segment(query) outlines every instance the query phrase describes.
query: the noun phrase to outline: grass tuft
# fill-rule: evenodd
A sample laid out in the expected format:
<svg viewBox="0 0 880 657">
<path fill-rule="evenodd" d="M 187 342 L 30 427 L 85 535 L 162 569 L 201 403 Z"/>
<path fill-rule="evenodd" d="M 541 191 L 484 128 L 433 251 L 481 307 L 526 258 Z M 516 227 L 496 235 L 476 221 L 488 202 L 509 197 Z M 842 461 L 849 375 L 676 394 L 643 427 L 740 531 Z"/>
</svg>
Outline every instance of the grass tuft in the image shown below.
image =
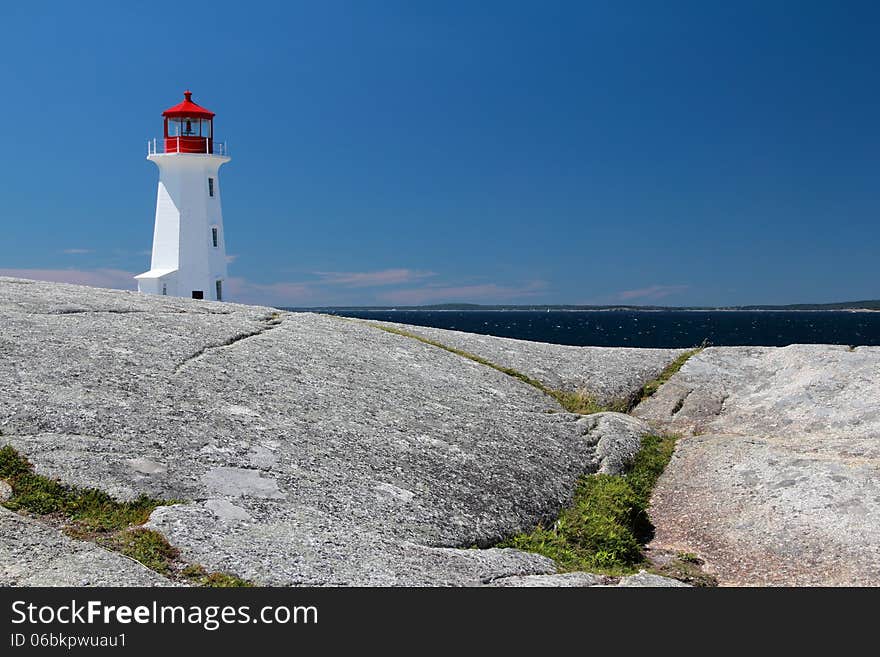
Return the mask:
<svg viewBox="0 0 880 657">
<path fill-rule="evenodd" d="M 47 477 L 35 474 L 30 463 L 10 446 L 0 447 L 0 478 L 5 479 L 13 489 L 13 496 L 3 504 L 11 510 L 29 512 L 36 515 L 61 514 L 73 522 L 79 532 L 108 532 L 145 523 L 155 508 L 175 502 L 155 499 L 143 495 L 132 501 L 120 502 L 98 489 L 67 486 Z"/>
<path fill-rule="evenodd" d="M 25 473 L 30 472 L 31 468 L 29 462 L 18 454 L 11 445 L 4 445 L 0 450 L 0 478 L 7 479 Z"/>
<path fill-rule="evenodd" d="M 717 578 L 703 571 L 704 561 L 694 554 L 685 552 L 679 552 L 656 566 L 653 570 L 656 574 L 673 578 L 696 587 L 713 587 L 718 585 Z"/>
<path fill-rule="evenodd" d="M 645 384 L 636 397 L 634 405 L 654 395 L 660 387 L 679 371 L 688 359 L 702 351 L 706 346 L 701 346 L 694 349 L 684 352 L 665 368 L 657 378 Z"/>
<path fill-rule="evenodd" d="M 253 583 L 249 581 L 227 573 L 212 572 L 208 572 L 200 565 L 194 564 L 182 569 L 181 574 L 191 582 L 198 586 L 214 588 L 223 588 L 254 587 Z"/>
<path fill-rule="evenodd" d="M 612 402 L 608 404 L 601 404 L 591 396 L 582 391 L 574 392 L 562 390 L 546 390 L 546 392 L 557 400 L 568 412 L 585 415 L 608 411 L 626 413 L 629 409 L 629 403 L 625 400 L 620 400 Z"/>
<path fill-rule="evenodd" d="M 555 561 L 560 572 L 587 570 L 617 575 L 634 572 L 647 565 L 642 547 L 653 537 L 653 528 L 648 517 L 647 510 L 652 489 L 672 455 L 676 440 L 675 436 L 645 436 L 641 449 L 626 474 L 619 476 L 600 474 L 583 477 L 579 482 L 571 506 L 563 509 L 555 523 L 548 527 L 540 525 L 531 532 L 517 535 L 501 543 L 498 547 L 511 547 L 544 555 Z"/>
<path fill-rule="evenodd" d="M 117 532 L 101 543 L 141 563 L 147 567 L 163 575 L 171 575 L 175 564 L 179 556 L 178 550 L 169 544 L 163 535 L 158 532 L 141 527 L 137 527 Z"/>
<path fill-rule="evenodd" d="M 163 575 L 199 586 L 216 587 L 253 586 L 251 583 L 229 574 L 208 572 L 200 566 L 187 566 L 180 561 L 178 550 L 169 544 L 161 533 L 142 527 L 156 507 L 179 503 L 175 500 L 159 500 L 143 495 L 131 501 L 119 502 L 106 493 L 97 489 L 68 486 L 47 477 L 35 474 L 32 465 L 10 445 L 0 446 L 0 479 L 6 480 L 12 488 L 13 496 L 2 504 L 11 510 L 42 516 L 61 516 L 64 521 L 63 531 L 73 538 L 92 541 L 129 557 Z"/>
</svg>

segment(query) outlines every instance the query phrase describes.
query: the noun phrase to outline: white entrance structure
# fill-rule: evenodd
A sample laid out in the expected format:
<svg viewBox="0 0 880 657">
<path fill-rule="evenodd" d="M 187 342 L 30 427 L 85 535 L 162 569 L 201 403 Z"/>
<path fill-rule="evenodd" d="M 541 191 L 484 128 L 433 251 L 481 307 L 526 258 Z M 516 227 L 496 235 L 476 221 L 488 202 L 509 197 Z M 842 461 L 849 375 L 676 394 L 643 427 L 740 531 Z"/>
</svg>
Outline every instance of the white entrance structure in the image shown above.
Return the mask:
<svg viewBox="0 0 880 657">
<path fill-rule="evenodd" d="M 151 266 L 150 270 L 135 277 L 139 291 L 143 293 L 216 300 L 224 300 L 224 283 L 227 273 L 225 246 L 218 173 L 221 165 L 229 161 L 225 144 L 213 141 L 213 113 L 191 101 L 191 91 L 185 91 L 183 102 L 163 112 L 165 127 L 161 153 L 155 139 L 148 143 L 148 159 L 158 166 L 160 174 L 156 207 Z"/>
</svg>

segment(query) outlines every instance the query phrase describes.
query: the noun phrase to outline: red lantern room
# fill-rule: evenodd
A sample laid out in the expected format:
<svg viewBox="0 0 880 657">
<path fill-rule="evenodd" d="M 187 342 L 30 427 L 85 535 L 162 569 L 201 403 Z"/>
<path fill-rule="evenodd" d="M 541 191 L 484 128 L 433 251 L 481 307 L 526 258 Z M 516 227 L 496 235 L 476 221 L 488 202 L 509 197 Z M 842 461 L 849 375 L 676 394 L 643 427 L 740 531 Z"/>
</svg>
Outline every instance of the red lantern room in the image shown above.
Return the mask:
<svg viewBox="0 0 880 657">
<path fill-rule="evenodd" d="M 214 113 L 191 101 L 192 92 L 186 90 L 184 94 L 184 101 L 164 111 L 164 133 L 165 153 L 205 153 L 210 154 L 214 153 L 213 140 L 213 123 Z"/>
</svg>

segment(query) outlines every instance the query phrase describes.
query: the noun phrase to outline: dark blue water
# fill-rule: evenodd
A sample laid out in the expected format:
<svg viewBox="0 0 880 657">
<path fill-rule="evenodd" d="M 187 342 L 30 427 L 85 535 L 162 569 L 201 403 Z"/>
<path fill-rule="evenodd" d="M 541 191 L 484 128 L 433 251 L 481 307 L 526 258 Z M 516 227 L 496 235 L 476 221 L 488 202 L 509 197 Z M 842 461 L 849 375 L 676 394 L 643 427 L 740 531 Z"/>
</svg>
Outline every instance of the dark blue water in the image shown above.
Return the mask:
<svg viewBox="0 0 880 657">
<path fill-rule="evenodd" d="M 652 347 L 674 348 L 701 345 L 704 341 L 717 346 L 782 346 L 799 343 L 858 345 L 880 345 L 880 312 L 812 311 L 484 311 L 426 311 L 338 310 L 333 314 L 376 320 L 389 321 L 529 340 L 570 345 Z"/>
</svg>

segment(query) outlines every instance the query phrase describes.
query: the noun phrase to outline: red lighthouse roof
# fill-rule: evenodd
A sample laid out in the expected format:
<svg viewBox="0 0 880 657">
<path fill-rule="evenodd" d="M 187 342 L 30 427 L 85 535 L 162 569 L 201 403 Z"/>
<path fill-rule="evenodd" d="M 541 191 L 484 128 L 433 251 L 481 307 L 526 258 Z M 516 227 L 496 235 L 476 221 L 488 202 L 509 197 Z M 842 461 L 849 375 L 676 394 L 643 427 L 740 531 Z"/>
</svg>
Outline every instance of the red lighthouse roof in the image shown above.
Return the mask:
<svg viewBox="0 0 880 657">
<path fill-rule="evenodd" d="M 211 119 L 216 115 L 207 109 L 191 101 L 192 92 L 188 90 L 183 93 L 186 100 L 164 111 L 162 115 L 165 117 L 189 117 Z"/>
</svg>

